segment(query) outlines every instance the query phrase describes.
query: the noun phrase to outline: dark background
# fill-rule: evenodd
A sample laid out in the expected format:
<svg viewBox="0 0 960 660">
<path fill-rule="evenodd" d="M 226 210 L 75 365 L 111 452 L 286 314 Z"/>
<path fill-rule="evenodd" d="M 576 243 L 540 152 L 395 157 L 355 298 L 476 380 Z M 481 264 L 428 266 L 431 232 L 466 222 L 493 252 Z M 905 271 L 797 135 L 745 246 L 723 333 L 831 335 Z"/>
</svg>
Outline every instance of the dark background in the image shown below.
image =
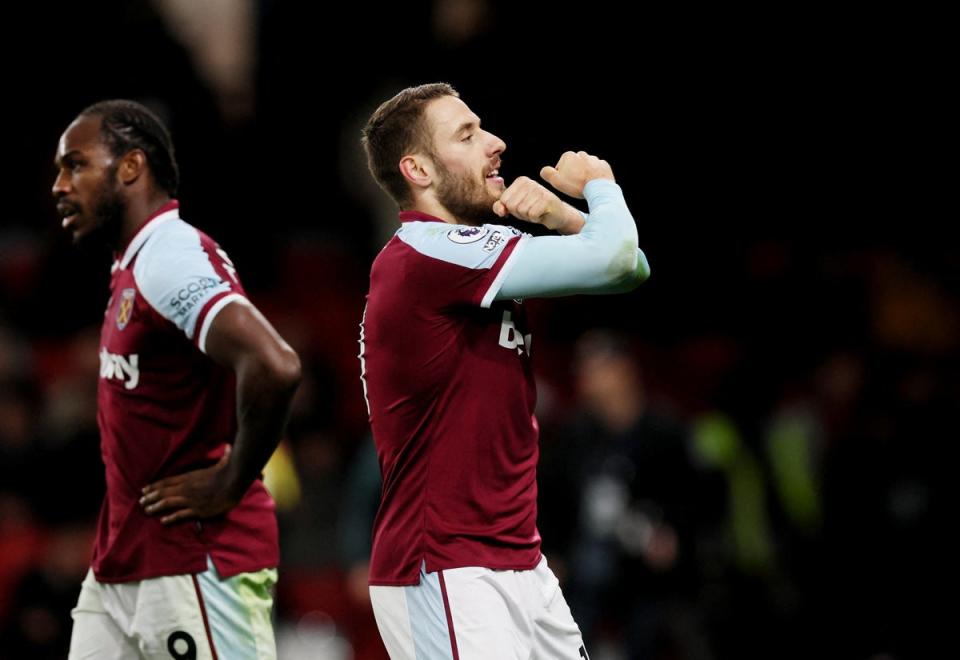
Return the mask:
<svg viewBox="0 0 960 660">
<path fill-rule="evenodd" d="M 406 85 L 442 80 L 453 84 L 487 127 L 506 141 L 503 176 L 533 175 L 567 149 L 586 150 L 609 160 L 632 209 L 654 276 L 631 295 L 532 302 L 545 448 L 579 402 L 571 358 L 576 340 L 589 328 L 614 328 L 629 340 L 651 400 L 663 405 L 690 434 L 711 413 L 730 421 L 760 471 L 771 561 L 751 568 L 720 552 L 722 569 L 696 583 L 689 600 L 705 622 L 706 656 L 666 642 L 654 657 L 923 657 L 943 632 L 934 608 L 947 569 L 938 532 L 948 522 L 944 494 L 954 469 L 946 454 L 958 400 L 960 254 L 947 229 L 957 209 L 943 200 L 948 178 L 945 123 L 950 86 L 935 21 L 879 10 L 624 7 L 604 0 L 566 8 L 554 4 L 462 0 L 329 6 L 318 3 L 251 2 L 252 73 L 238 92 L 216 87 L 201 71 L 194 48 L 157 2 L 22 4 L 3 24 L 5 193 L 0 252 L 0 657 L 62 657 L 102 484 L 90 407 L 96 379 L 96 332 L 107 293 L 109 255 L 75 250 L 61 230 L 49 195 L 57 137 L 82 107 L 103 98 L 134 97 L 158 111 L 172 130 L 182 174 L 181 212 L 229 251 L 253 299 L 300 352 L 308 369 L 285 446 L 290 463 L 279 479 L 300 489 L 280 512 L 285 537 L 278 624 L 320 657 L 377 656 L 375 633 L 351 577 L 369 521 L 352 508 L 366 430 L 355 346 L 370 262 L 395 225 L 390 207 L 368 179 L 359 145 L 359 128 L 376 105 Z M 768 445 L 770 421 L 799 404 L 820 430 L 809 446 L 821 514 L 814 526 L 797 530 L 779 499 Z M 602 625 L 593 658 L 627 658 L 625 623 Z M 571 547 L 550 543 L 550 517 L 540 527 L 561 568 Z M 713 525 L 733 515 L 721 508 Z"/>
</svg>

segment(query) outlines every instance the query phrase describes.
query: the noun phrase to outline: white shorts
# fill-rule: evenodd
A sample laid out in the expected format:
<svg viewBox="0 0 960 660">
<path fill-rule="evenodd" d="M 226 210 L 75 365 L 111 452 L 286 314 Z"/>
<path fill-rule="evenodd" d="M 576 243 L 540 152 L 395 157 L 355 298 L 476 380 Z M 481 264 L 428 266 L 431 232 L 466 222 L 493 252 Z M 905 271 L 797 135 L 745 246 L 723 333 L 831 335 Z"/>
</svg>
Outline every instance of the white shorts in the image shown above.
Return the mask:
<svg viewBox="0 0 960 660">
<path fill-rule="evenodd" d="M 449 569 L 427 574 L 421 566 L 420 584 L 412 586 L 370 586 L 370 593 L 376 620 L 387 650 L 393 660 L 491 660 L 582 660 L 587 657 L 580 631 L 561 592 L 557 579 L 543 558 L 533 570 L 495 570 L 477 567 Z"/>
<path fill-rule="evenodd" d="M 133 658 L 175 660 L 275 660 L 276 652 L 271 617 L 273 588 L 277 578 L 276 569 L 266 569 L 253 573 L 243 573 L 222 581 L 209 559 L 208 570 L 202 574 L 169 576 L 115 584 L 98 582 L 90 570 L 83 583 L 77 606 L 72 612 L 74 622 L 69 655 L 69 660 L 115 660 Z"/>
</svg>

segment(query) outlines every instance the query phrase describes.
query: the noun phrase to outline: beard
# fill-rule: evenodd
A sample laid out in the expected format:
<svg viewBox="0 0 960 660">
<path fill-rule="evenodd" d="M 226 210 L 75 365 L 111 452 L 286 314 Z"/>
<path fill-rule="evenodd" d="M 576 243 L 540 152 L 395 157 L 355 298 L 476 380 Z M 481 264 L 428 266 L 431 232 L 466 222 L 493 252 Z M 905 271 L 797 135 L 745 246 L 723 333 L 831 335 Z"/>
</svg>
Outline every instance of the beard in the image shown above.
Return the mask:
<svg viewBox="0 0 960 660">
<path fill-rule="evenodd" d="M 121 235 L 122 222 L 126 209 L 126 204 L 115 181 L 116 166 L 114 166 L 104 179 L 103 183 L 98 191 L 90 213 L 91 229 L 85 233 L 74 236 L 74 244 L 88 248 L 104 245 L 112 249 L 120 248 L 119 242 Z"/>
<path fill-rule="evenodd" d="M 475 226 L 500 219 L 493 212 L 492 207 L 497 197 L 490 193 L 485 183 L 479 183 L 467 173 L 454 173 L 441 162 L 438 158 L 434 158 L 435 164 L 441 178 L 436 189 L 437 199 L 447 210 L 463 223 Z"/>
</svg>

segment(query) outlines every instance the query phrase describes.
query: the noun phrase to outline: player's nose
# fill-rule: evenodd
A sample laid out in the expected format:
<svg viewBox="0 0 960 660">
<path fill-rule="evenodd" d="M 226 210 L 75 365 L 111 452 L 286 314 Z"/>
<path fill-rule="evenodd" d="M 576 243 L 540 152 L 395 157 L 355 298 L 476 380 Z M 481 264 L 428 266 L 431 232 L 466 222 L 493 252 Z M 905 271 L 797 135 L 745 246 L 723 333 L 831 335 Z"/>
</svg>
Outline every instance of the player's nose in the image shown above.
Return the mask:
<svg viewBox="0 0 960 660">
<path fill-rule="evenodd" d="M 506 145 L 504 141 L 494 134 L 488 132 L 488 156 L 492 157 L 500 154 L 506 150 Z"/>
<path fill-rule="evenodd" d="M 60 170 L 52 186 L 51 192 L 54 198 L 59 198 L 69 193 L 70 189 L 70 181 L 66 171 Z"/>
</svg>

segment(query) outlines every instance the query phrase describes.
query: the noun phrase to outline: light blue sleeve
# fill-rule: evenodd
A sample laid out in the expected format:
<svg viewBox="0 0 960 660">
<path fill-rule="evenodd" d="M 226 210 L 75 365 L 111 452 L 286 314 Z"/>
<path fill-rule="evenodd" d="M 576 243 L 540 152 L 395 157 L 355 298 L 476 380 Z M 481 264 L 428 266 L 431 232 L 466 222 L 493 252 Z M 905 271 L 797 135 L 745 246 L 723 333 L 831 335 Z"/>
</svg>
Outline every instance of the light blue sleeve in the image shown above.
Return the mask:
<svg viewBox="0 0 960 660">
<path fill-rule="evenodd" d="M 510 239 L 524 234 L 508 226 L 486 224 L 479 226 L 454 225 L 436 222 L 405 222 L 397 233 L 397 237 L 421 254 L 469 269 L 489 269 L 497 262 Z"/>
<path fill-rule="evenodd" d="M 586 224 L 577 235 L 524 237 L 511 257 L 512 264 L 494 298 L 499 300 L 534 297 L 553 297 L 576 294 L 618 293 L 631 290 L 649 277 L 650 271 L 645 255 L 638 247 L 638 236 L 636 226 L 623 197 L 622 191 L 616 183 L 605 179 L 596 179 L 587 183 L 583 191 L 591 213 L 585 216 Z"/>
<path fill-rule="evenodd" d="M 197 323 L 208 301 L 222 293 L 230 293 L 234 288 L 231 283 L 218 275 L 202 245 L 199 233 L 191 226 L 179 220 L 166 223 L 141 249 L 134 265 L 134 275 L 137 286 L 147 301 L 159 314 L 182 330 L 188 338 L 193 339 L 198 331 Z M 229 300 L 243 297 L 238 293 Z M 209 311 L 206 318 L 212 321 Z"/>
</svg>

